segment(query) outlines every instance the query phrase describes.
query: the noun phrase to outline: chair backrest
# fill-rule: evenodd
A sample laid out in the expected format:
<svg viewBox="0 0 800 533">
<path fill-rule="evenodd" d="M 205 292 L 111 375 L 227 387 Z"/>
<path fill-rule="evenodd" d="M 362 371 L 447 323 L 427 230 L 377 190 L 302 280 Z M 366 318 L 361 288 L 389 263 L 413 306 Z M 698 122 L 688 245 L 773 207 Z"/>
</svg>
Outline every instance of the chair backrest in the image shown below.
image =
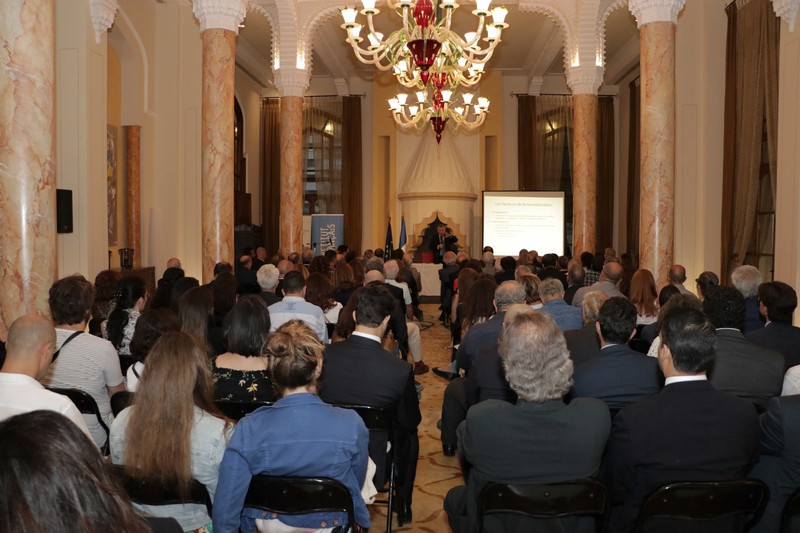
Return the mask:
<svg viewBox="0 0 800 533">
<path fill-rule="evenodd" d="M 610 507 L 610 499 L 608 490 L 603 484 L 593 479 L 586 479 L 546 484 L 514 484 L 488 483 L 482 490 L 479 496 L 477 513 L 478 531 L 483 531 L 483 519 L 485 515 L 496 513 L 509 513 L 542 519 L 552 519 L 570 516 L 588 516 L 605 517 Z"/>
<path fill-rule="evenodd" d="M 110 435 L 109 429 L 103 419 L 96 402 L 90 394 L 82 390 L 73 388 L 47 388 L 51 391 L 68 397 L 82 414 L 95 415 L 99 424 L 106 433 L 107 437 Z"/>
<path fill-rule="evenodd" d="M 245 507 L 255 508 L 281 514 L 293 515 L 323 512 L 343 512 L 347 514 L 348 526 L 352 527 L 355 523 L 352 497 L 346 487 L 340 482 L 332 478 L 281 477 L 261 475 L 254 475 L 251 480 L 245 499 Z"/>
<path fill-rule="evenodd" d="M 135 397 L 135 393 L 128 391 L 121 391 L 114 394 L 110 399 L 111 409 L 115 417 L 123 410 L 129 406 L 132 405 Z"/>
<path fill-rule="evenodd" d="M 205 485 L 193 479 L 187 494 L 181 494 L 176 486 L 157 480 L 144 479 L 133 475 L 121 465 L 108 465 L 115 478 L 119 480 L 129 497 L 135 504 L 155 506 L 181 504 L 200 504 L 206 507 L 209 517 L 212 517 L 212 502 Z"/>
<path fill-rule="evenodd" d="M 690 521 L 710 521 L 739 515 L 748 518 L 743 530 L 747 530 L 758 522 L 768 500 L 769 490 L 761 480 L 741 480 L 714 482 L 690 482 L 674 483 L 663 486 L 650 495 L 640 510 L 636 530 L 641 531 L 646 520 L 656 518 L 666 518 Z"/>
<path fill-rule="evenodd" d="M 796 490 L 786 501 L 783 508 L 781 522 L 781 533 L 787 533 L 791 531 L 792 518 L 800 516 L 800 489 Z"/>
<path fill-rule="evenodd" d="M 386 452 L 386 462 L 387 468 L 394 468 L 394 455 L 395 445 L 392 422 L 390 415 L 384 409 L 380 407 L 357 404 L 332 404 L 337 407 L 354 410 L 361 417 L 370 433 L 385 434 L 389 445 Z M 377 457 L 371 457 L 376 464 L 380 464 Z M 383 479 L 382 475 L 377 479 Z"/>
<path fill-rule="evenodd" d="M 245 416 L 250 413 L 261 407 L 270 405 L 274 402 L 262 401 L 244 401 L 222 400 L 215 400 L 215 403 L 227 417 L 233 420 L 238 421 Z"/>
</svg>

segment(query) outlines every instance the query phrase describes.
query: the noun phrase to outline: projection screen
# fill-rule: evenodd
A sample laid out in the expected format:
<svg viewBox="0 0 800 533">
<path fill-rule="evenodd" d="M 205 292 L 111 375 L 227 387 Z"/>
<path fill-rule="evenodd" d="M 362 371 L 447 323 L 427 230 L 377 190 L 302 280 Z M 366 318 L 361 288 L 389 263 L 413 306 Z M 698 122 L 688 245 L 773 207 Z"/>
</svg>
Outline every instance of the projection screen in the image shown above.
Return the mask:
<svg viewBox="0 0 800 533">
<path fill-rule="evenodd" d="M 564 249 L 564 223 L 565 201 L 563 192 L 543 191 L 483 191 L 483 246 L 493 246 L 495 256 L 518 255 L 520 249 L 536 250 L 539 254 L 552 253 L 563 255 Z"/>
</svg>

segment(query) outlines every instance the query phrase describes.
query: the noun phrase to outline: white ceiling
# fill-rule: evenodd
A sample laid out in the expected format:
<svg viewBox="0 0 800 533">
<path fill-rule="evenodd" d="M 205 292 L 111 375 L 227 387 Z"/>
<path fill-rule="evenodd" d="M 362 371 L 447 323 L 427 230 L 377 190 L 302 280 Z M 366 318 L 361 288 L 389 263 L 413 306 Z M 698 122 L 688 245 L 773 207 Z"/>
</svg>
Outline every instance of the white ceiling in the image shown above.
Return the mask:
<svg viewBox="0 0 800 533">
<path fill-rule="evenodd" d="M 511 25 L 503 31 L 503 40 L 498 46 L 487 66 L 487 70 L 498 70 L 532 77 L 564 73 L 563 48 L 563 37 L 555 22 L 541 14 L 519 11 L 518 5 L 507 5 L 509 12 L 506 22 Z M 376 67 L 359 62 L 345 39 L 345 31 L 340 27 L 342 20 L 338 15 L 327 19 L 315 34 L 313 44 L 312 75 L 346 79 L 355 76 L 368 80 L 374 75 Z M 237 62 L 253 75 L 253 70 L 258 70 L 263 74 L 253 76 L 263 83 L 271 83 L 270 65 L 272 33 L 269 21 L 257 12 L 250 11 L 245 21 L 245 27 L 240 30 L 237 46 Z M 606 26 L 606 66 L 614 65 L 615 58 L 621 60 L 632 51 L 638 52 L 638 32 L 634 18 L 625 7 L 614 11 L 608 18 Z M 452 28 L 462 34 L 475 29 L 476 17 L 467 9 L 458 9 L 454 15 Z M 399 25 L 400 19 L 390 12 L 385 10 L 375 17 L 376 30 L 388 34 Z M 617 79 L 610 79 L 609 74 L 616 77 L 626 74 L 624 65 L 606 71 L 606 83 L 615 83 Z M 249 61 L 241 60 L 246 56 Z"/>
</svg>

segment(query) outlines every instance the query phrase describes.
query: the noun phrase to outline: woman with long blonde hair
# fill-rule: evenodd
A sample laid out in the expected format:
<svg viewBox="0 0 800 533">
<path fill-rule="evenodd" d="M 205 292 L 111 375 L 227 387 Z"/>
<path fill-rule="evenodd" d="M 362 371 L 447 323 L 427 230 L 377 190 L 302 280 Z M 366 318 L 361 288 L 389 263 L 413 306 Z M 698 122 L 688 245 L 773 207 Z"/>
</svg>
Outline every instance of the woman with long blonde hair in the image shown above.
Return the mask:
<svg viewBox="0 0 800 533">
<path fill-rule="evenodd" d="M 213 499 L 216 488 L 220 465 L 233 424 L 223 416 L 213 401 L 214 386 L 206 350 L 196 339 L 183 332 L 170 332 L 163 335 L 155 344 L 148 355 L 146 368 L 142 375 L 133 405 L 122 411 L 111 426 L 111 456 L 114 464 L 123 464 L 132 476 L 153 479 L 176 485 L 181 490 L 187 491 L 193 478 L 205 485 Z M 173 517 L 180 523 L 183 530 L 201 533 L 209 531 L 211 519 L 203 505 L 179 505 L 143 507 L 150 515 Z"/>
</svg>

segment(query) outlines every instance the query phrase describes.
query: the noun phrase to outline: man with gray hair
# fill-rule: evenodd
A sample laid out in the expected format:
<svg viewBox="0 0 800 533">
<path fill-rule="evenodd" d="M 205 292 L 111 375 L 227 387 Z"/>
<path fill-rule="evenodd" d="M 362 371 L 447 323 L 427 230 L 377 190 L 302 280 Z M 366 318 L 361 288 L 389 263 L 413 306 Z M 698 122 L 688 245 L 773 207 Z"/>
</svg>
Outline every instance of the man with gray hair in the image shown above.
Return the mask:
<svg viewBox="0 0 800 533">
<path fill-rule="evenodd" d="M 596 324 L 600 309 L 608 298 L 606 294 L 599 291 L 592 291 L 585 296 L 582 305 L 582 318 L 584 326 L 580 329 L 565 331 L 564 335 L 575 369 L 583 363 L 600 354 L 600 340 L 597 331 Z"/>
<path fill-rule="evenodd" d="M 763 281 L 763 277 L 760 271 L 756 267 L 749 265 L 742 265 L 734 270 L 731 275 L 731 281 L 735 288 L 741 293 L 745 300 L 745 317 L 742 332 L 746 334 L 764 327 L 764 318 L 759 311 L 758 288 Z"/>
<path fill-rule="evenodd" d="M 261 266 L 257 272 L 257 282 L 261 289 L 260 295 L 267 305 L 268 306 L 281 300 L 281 299 L 275 292 L 279 279 L 279 271 L 273 264 L 266 264 Z"/>
<path fill-rule="evenodd" d="M 466 485 L 455 487 L 448 492 L 444 504 L 453 533 L 458 533 L 477 530 L 477 500 L 482 488 L 490 481 L 502 483 L 552 483 L 597 475 L 611 425 L 608 409 L 600 400 L 589 398 L 576 399 L 566 405 L 563 400 L 571 385 L 572 365 L 563 335 L 551 318 L 541 313 L 519 314 L 506 325 L 500 338 L 499 351 L 509 384 L 519 397 L 516 405 L 506 402 L 491 400 L 477 404 L 470 409 L 464 422 L 458 429 L 458 439 L 463 463 L 471 465 Z M 485 516 L 485 531 L 532 531 L 541 529 L 541 521 L 508 514 Z M 548 527 L 555 520 L 559 531 L 595 531 L 594 518 L 570 517 L 563 519 L 547 519 Z"/>
<path fill-rule="evenodd" d="M 495 266 L 495 258 L 492 252 L 488 251 L 483 253 L 482 258 L 483 267 L 482 269 L 483 273 L 493 276 L 496 274 L 497 270 Z"/>
<path fill-rule="evenodd" d="M 557 278 L 550 277 L 542 280 L 537 290 L 544 306 L 539 310 L 551 316 L 562 331 L 578 329 L 582 328 L 582 314 L 581 310 L 571 306 L 565 302 L 564 297 L 565 292 L 561 281 Z"/>
<path fill-rule="evenodd" d="M 625 298 L 624 294 L 619 290 L 618 286 L 624 275 L 624 270 L 622 266 L 619 262 L 613 260 L 608 262 L 604 265 L 600 274 L 599 281 L 590 286 L 581 288 L 577 290 L 573 298 L 572 305 L 579 308 L 585 295 L 589 292 L 594 291 L 602 291 L 610 297 L 621 297 Z"/>
</svg>

